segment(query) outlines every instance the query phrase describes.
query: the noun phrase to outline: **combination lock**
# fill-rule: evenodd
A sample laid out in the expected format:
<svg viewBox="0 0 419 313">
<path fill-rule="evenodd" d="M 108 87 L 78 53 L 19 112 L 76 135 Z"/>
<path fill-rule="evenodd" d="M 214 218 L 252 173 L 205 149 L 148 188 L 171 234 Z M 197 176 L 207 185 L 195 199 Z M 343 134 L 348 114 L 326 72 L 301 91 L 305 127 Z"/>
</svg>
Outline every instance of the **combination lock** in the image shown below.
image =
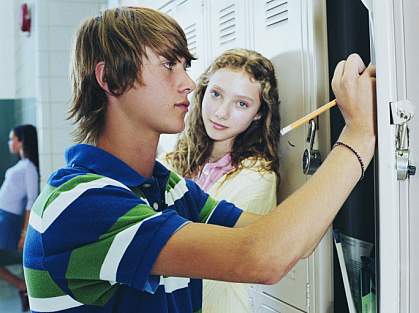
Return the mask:
<svg viewBox="0 0 419 313">
<path fill-rule="evenodd" d="M 306 175 L 311 175 L 315 173 L 315 172 L 320 166 L 322 162 L 320 151 L 313 149 L 314 142 L 315 136 L 317 130 L 316 128 L 316 124 L 314 120 L 310 120 L 308 133 L 306 141 L 309 143 L 309 148 L 306 148 L 303 154 L 302 164 L 303 168 L 303 173 Z"/>
</svg>

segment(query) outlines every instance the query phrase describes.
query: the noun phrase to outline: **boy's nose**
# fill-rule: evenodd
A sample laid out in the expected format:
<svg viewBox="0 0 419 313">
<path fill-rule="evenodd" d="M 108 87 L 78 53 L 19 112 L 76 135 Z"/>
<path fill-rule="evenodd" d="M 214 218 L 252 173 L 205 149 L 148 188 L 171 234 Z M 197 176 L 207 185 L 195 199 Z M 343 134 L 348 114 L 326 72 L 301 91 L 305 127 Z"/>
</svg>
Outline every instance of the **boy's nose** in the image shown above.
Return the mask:
<svg viewBox="0 0 419 313">
<path fill-rule="evenodd" d="M 186 78 L 182 88 L 183 90 L 187 94 L 191 93 L 195 88 L 196 86 L 195 82 L 194 82 L 187 72 L 185 72 L 185 78 Z"/>
</svg>

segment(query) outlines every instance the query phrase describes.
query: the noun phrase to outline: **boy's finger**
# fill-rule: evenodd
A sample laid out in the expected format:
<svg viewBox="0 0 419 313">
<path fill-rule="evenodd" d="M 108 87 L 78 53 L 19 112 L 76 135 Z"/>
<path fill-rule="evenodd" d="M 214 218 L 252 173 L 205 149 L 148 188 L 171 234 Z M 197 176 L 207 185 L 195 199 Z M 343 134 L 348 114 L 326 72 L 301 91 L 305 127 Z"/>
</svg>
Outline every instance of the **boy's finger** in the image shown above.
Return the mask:
<svg viewBox="0 0 419 313">
<path fill-rule="evenodd" d="M 332 86 L 336 85 L 337 83 L 341 81 L 342 77 L 345 68 L 345 64 L 346 62 L 347 61 L 343 60 L 339 62 L 336 67 L 334 73 L 332 80 Z"/>
<path fill-rule="evenodd" d="M 343 74 L 344 76 L 355 77 L 360 75 L 366 68 L 366 67 L 360 56 L 357 54 L 351 54 L 347 59 L 347 61 L 345 65 L 345 70 Z"/>
<path fill-rule="evenodd" d="M 368 75 L 370 77 L 376 77 L 376 66 L 372 64 L 369 64 L 368 66 L 363 73 L 364 75 L 364 73 Z"/>
</svg>

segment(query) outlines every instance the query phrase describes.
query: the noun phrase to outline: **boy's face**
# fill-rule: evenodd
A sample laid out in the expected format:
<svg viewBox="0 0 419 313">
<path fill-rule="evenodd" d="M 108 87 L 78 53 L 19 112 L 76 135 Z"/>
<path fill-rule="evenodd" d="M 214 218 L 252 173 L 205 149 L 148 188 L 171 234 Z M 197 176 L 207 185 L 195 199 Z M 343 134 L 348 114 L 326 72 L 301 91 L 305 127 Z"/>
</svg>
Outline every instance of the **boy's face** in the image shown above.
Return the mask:
<svg viewBox="0 0 419 313">
<path fill-rule="evenodd" d="M 135 83 L 134 87 L 129 90 L 119 97 L 120 106 L 124 112 L 128 122 L 130 121 L 141 127 L 142 131 L 150 131 L 157 134 L 168 133 L 176 133 L 180 132 L 185 128 L 184 119 L 188 110 L 189 102 L 187 96 L 195 87 L 195 83 L 190 78 L 185 69 L 185 60 L 172 62 L 158 55 L 151 50 L 147 48 L 147 58 L 143 59 L 142 76 L 143 85 Z"/>
</svg>

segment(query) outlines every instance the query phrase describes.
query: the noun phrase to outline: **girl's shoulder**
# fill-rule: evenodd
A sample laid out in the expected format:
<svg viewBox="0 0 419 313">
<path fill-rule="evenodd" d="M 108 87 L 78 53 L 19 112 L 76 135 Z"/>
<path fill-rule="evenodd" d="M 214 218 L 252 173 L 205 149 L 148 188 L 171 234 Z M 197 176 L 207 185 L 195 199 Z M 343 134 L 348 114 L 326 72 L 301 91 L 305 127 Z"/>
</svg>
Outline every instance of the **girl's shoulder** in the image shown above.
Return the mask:
<svg viewBox="0 0 419 313">
<path fill-rule="evenodd" d="M 26 158 L 19 161 L 19 163 L 21 163 L 23 168 L 32 170 L 35 169 L 36 171 L 36 167 L 34 163 L 30 160 Z"/>
<path fill-rule="evenodd" d="M 223 176 L 224 181 L 253 181 L 256 179 L 262 179 L 268 181 L 276 181 L 276 173 L 270 167 L 271 162 L 263 158 L 250 157 L 241 161 L 239 167 L 230 172 Z"/>
<path fill-rule="evenodd" d="M 274 173 L 274 171 L 270 170 L 271 161 L 266 160 L 265 158 L 259 157 L 249 157 L 241 161 L 239 168 L 239 170 L 248 170 L 257 172 L 262 173 Z"/>
<path fill-rule="evenodd" d="M 18 172 L 19 172 L 24 175 L 29 175 L 32 177 L 39 176 L 38 171 L 34 163 L 30 160 L 26 158 L 21 160 L 15 165 L 18 165 Z"/>
</svg>

